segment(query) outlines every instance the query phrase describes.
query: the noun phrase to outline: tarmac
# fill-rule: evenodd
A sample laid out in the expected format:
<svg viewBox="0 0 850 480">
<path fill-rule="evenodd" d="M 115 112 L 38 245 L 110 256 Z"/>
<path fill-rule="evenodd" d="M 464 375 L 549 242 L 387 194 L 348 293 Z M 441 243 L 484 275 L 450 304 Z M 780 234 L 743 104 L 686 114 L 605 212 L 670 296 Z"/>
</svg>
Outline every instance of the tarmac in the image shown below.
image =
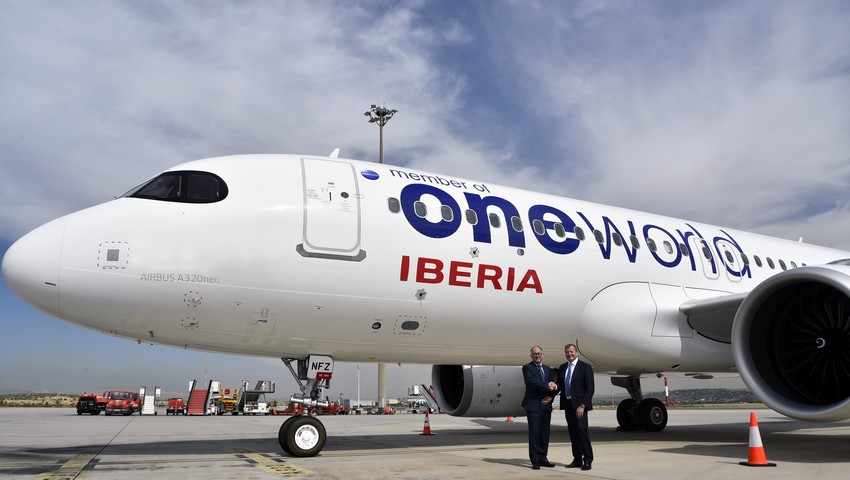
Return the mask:
<svg viewBox="0 0 850 480">
<path fill-rule="evenodd" d="M 589 413 L 595 460 L 590 472 L 563 468 L 572 459 L 564 418 L 560 411 L 554 413 L 549 458 L 557 467 L 531 471 L 527 450 L 527 427 L 524 418 L 457 418 L 439 414 L 429 416 L 431 436 L 424 436 L 424 414 L 321 416 L 329 436 L 324 450 L 314 458 L 292 458 L 283 453 L 277 442 L 278 429 L 286 416 L 166 416 L 162 410 L 155 416 L 78 416 L 73 409 L 27 408 L 0 408 L 0 478 L 76 479 L 155 478 L 241 479 L 308 478 L 335 479 L 458 479 L 476 478 L 515 479 L 565 478 L 570 479 L 798 479 L 802 478 L 843 479 L 850 477 L 850 421 L 827 424 L 813 424 L 792 420 L 766 409 L 670 409 L 668 428 L 658 433 L 616 431 L 615 411 L 598 409 Z M 750 411 L 756 411 L 765 456 L 776 467 L 748 467 L 739 464 L 748 460 Z"/>
</svg>

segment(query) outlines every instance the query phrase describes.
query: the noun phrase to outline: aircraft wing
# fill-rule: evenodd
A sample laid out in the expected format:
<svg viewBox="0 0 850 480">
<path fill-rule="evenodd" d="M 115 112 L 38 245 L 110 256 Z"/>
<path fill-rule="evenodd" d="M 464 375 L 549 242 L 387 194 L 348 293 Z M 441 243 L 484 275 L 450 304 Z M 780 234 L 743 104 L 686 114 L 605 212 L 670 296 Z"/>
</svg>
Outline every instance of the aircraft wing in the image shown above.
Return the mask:
<svg viewBox="0 0 850 480">
<path fill-rule="evenodd" d="M 687 317 L 688 324 L 695 330 L 702 335 L 713 340 L 726 343 L 731 343 L 732 326 L 738 309 L 749 293 L 741 293 L 712 298 L 691 300 L 680 305 L 679 311 Z"/>
</svg>

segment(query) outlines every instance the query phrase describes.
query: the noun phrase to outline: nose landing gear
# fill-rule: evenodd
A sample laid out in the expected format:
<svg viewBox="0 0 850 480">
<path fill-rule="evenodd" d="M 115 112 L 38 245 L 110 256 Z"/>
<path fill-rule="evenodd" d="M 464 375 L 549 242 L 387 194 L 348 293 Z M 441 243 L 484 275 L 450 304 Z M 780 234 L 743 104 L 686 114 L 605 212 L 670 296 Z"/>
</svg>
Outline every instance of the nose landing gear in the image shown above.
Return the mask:
<svg viewBox="0 0 850 480">
<path fill-rule="evenodd" d="M 294 416 L 288 419 L 281 425 L 278 436 L 278 440 L 281 447 L 287 454 L 297 457 L 311 457 L 317 455 L 324 447 L 327 437 L 325 427 L 319 420 L 308 413 L 310 409 L 318 406 L 327 407 L 329 402 L 320 401 L 323 389 L 329 387 L 333 369 L 333 361 L 330 357 L 313 355 L 303 359 L 282 357 L 282 359 L 299 385 L 302 394 L 292 396 L 289 401 L 302 405 L 302 414 Z M 293 361 L 297 362 L 298 372 L 291 365 Z"/>
</svg>

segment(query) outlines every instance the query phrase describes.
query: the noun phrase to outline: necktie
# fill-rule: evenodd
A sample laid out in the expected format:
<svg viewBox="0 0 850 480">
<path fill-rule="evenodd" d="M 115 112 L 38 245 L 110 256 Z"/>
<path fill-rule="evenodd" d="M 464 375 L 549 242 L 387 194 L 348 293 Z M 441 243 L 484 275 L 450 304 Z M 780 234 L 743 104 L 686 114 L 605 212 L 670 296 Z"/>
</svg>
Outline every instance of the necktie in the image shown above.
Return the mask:
<svg viewBox="0 0 850 480">
<path fill-rule="evenodd" d="M 571 396 L 571 377 L 573 365 L 570 362 L 566 373 L 565 380 L 565 393 L 567 396 Z"/>
<path fill-rule="evenodd" d="M 544 370 L 541 363 L 541 365 L 538 365 L 538 366 L 541 376 L 544 380 L 546 379 L 545 376 Z"/>
</svg>

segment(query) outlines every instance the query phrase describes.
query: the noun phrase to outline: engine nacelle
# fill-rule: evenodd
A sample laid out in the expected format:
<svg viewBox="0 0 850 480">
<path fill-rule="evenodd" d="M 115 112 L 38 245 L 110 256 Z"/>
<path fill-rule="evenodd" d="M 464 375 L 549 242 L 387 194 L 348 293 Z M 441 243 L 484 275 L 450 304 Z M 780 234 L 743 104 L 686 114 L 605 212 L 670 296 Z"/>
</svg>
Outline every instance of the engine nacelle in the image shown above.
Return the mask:
<svg viewBox="0 0 850 480">
<path fill-rule="evenodd" d="M 850 418 L 850 266 L 841 265 L 796 268 L 780 273 L 760 284 L 747 296 L 737 312 L 732 331 L 732 342 L 735 361 L 742 378 L 752 392 L 771 408 L 785 415 L 799 420 L 825 422 Z"/>
<path fill-rule="evenodd" d="M 432 383 L 438 401 L 442 410 L 450 415 L 463 417 L 524 416 L 525 412 L 521 404 L 524 396 L 525 386 L 521 367 L 505 366 L 434 365 L 432 369 Z"/>
</svg>

